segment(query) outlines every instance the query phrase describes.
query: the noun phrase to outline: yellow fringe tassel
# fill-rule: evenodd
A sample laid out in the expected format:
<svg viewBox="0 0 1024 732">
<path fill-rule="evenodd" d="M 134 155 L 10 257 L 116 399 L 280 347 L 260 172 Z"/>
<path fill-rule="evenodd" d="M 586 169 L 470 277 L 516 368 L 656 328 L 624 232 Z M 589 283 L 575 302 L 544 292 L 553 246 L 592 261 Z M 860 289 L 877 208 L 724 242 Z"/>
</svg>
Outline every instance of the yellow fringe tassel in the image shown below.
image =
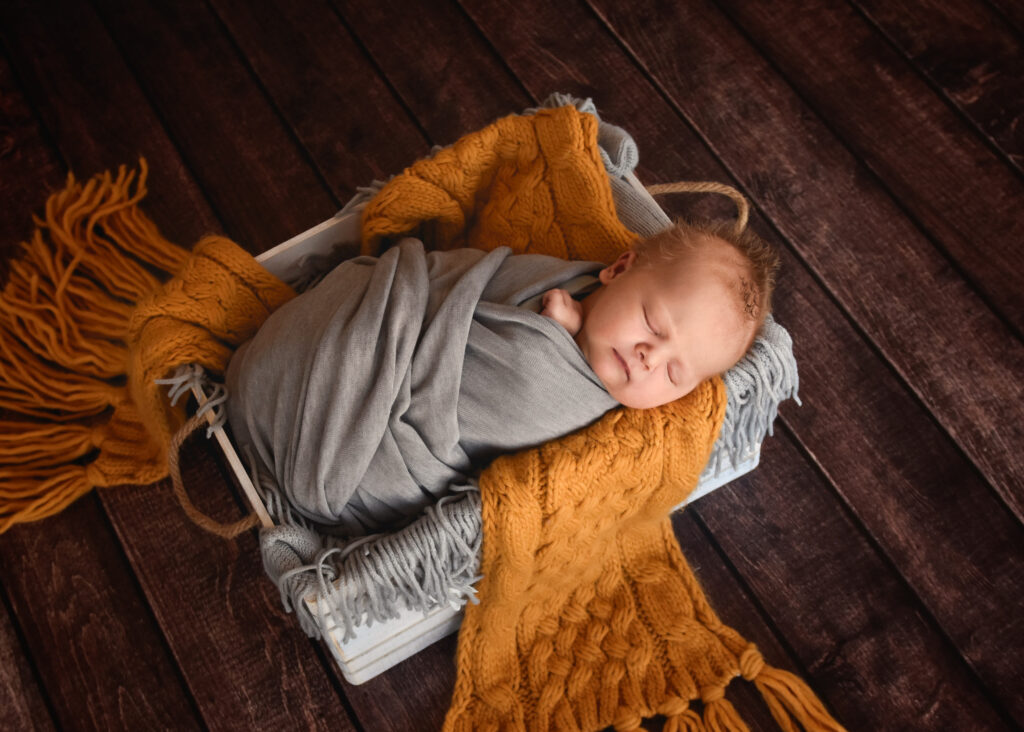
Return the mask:
<svg viewBox="0 0 1024 732">
<path fill-rule="evenodd" d="M 822 703 L 802 679 L 787 671 L 766 665 L 759 651 L 752 643 L 742 653 L 739 660 L 741 676 L 755 684 L 776 722 L 784 732 L 799 732 L 793 722 L 794 718 L 808 732 L 844 732 L 844 728 L 829 714 Z"/>
<path fill-rule="evenodd" d="M 234 347 L 249 337 L 272 310 L 295 294 L 256 264 L 252 257 L 224 237 L 207 237 L 191 253 L 167 241 L 137 205 L 146 194 L 147 164 L 141 159 L 138 172 L 120 167 L 115 176 L 105 172 L 82 184 L 69 173 L 65 188 L 50 196 L 32 237 L 20 245 L 0 294 L 0 407 L 28 419 L 5 419 L 0 429 L 0 534 L 15 523 L 39 519 L 57 512 L 94 487 L 151 482 L 167 476 L 166 450 L 170 437 L 184 421 L 183 408 L 170 409 L 154 381 L 193 361 L 214 372 L 223 369 Z"/>
</svg>

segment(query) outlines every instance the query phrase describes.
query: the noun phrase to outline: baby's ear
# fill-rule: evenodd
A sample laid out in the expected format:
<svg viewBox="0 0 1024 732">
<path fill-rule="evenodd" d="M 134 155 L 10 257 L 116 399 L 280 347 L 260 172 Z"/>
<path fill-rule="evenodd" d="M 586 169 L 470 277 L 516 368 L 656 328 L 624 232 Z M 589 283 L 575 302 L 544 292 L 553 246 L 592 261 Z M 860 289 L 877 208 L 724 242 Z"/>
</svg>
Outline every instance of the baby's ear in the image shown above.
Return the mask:
<svg viewBox="0 0 1024 732">
<path fill-rule="evenodd" d="M 629 249 L 621 254 L 613 263 L 599 272 L 599 279 L 602 284 L 606 284 L 630 269 L 636 261 L 637 255 L 633 249 Z"/>
</svg>

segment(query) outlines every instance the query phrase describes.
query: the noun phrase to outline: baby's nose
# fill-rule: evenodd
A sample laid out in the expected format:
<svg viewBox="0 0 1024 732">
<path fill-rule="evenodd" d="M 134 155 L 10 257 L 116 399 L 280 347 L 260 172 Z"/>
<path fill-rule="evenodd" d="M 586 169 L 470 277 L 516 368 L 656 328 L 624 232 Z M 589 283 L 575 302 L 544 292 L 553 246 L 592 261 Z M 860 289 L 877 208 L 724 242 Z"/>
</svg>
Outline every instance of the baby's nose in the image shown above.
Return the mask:
<svg viewBox="0 0 1024 732">
<path fill-rule="evenodd" d="M 651 369 L 653 366 L 653 358 L 652 349 L 649 344 L 642 343 L 637 345 L 637 355 L 642 365 L 647 369 Z"/>
</svg>

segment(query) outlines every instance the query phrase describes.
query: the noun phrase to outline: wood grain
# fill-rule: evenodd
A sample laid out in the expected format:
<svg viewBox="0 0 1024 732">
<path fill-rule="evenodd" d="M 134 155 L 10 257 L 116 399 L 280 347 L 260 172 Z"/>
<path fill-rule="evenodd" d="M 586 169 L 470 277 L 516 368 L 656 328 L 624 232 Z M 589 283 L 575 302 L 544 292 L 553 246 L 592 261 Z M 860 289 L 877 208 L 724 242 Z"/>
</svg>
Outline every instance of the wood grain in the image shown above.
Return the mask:
<svg viewBox="0 0 1024 732">
<path fill-rule="evenodd" d="M 466 133 L 480 128 L 500 117 L 519 111 L 535 103 L 469 19 L 454 2 L 433 3 L 429 14 L 406 13 L 407 5 L 399 0 L 346 0 L 335 4 L 349 26 L 410 111 L 435 144 L 448 145 Z"/>
<path fill-rule="evenodd" d="M 335 13 L 323 0 L 268 2 L 255 4 L 238 0 L 214 0 L 213 8 L 251 64 L 259 81 L 304 148 L 314 166 L 340 202 L 346 201 L 357 188 L 377 179 L 383 180 L 430 151 L 428 142 Z"/>
<path fill-rule="evenodd" d="M 1024 577 L 1024 530 L 957 447 L 878 359 L 866 356 L 867 345 L 803 269 L 787 255 L 784 259 L 783 291 L 776 300 L 775 314 L 790 330 L 799 360 L 803 407 L 785 406 L 782 419 L 834 486 L 839 495 L 924 604 L 993 695 L 1020 723 L 1024 714 L 1018 690 L 1024 682 L 1024 672 L 1005 647 L 1024 647 L 1024 623 L 1017 608 Z M 851 359 L 851 352 L 866 355 Z"/>
<path fill-rule="evenodd" d="M 1021 400 L 1020 364 L 1024 362 L 1024 347 L 914 224 L 877 181 L 791 91 L 782 79 L 712 7 L 670 5 L 674 14 L 662 19 L 664 27 L 686 29 L 677 54 L 664 54 L 660 50 L 669 39 L 659 35 L 659 24 L 643 23 L 655 9 L 637 4 L 635 15 L 621 16 L 610 3 L 601 6 L 603 14 L 655 77 L 678 110 L 714 148 L 724 164 L 856 324 L 983 473 L 1018 517 L 1024 517 L 1024 456 L 1014 446 L 1024 443 L 1024 430 L 1018 417 Z M 680 123 L 677 135 L 655 128 L 651 144 L 672 147 L 686 129 Z M 618 72 L 620 88 L 633 89 L 644 83 L 641 75 Z M 982 190 L 971 188 L 975 197 L 984 198 Z"/>
<path fill-rule="evenodd" d="M 899 200 L 902 207 L 910 214 L 1021 338 L 1024 333 L 1024 290 L 1019 269 L 1020 242 L 1024 240 L 1024 221 L 1017 213 L 1024 191 L 1024 181 L 977 137 L 976 132 L 946 105 L 869 24 L 845 4 L 818 1 L 770 7 L 724 0 L 721 5 L 751 38 L 757 49 L 785 75 L 785 80 Z M 787 104 L 783 109 L 791 113 L 797 111 Z"/>
<path fill-rule="evenodd" d="M 922 615 L 917 601 L 849 519 L 829 506 L 835 498 L 787 439 L 775 439 L 764 443 L 762 464 L 755 475 L 739 479 L 693 506 L 758 599 L 772 622 L 805 665 L 807 673 L 849 729 L 1011 729 L 957 653 Z"/>
<path fill-rule="evenodd" d="M 63 161 L 81 180 L 123 164 L 134 166 L 141 155 L 146 157 L 152 169 L 146 210 L 170 240 L 189 244 L 205 232 L 221 229 L 206 199 L 189 178 L 186 167 L 171 141 L 93 12 L 85 4 L 74 2 L 21 2 L 14 0 L 0 4 L 0 36 L 16 64 L 19 80 L 44 129 L 32 133 L 53 143 Z M 45 202 L 38 196 L 17 209 L 19 227 L 30 221 L 27 212 L 35 210 Z M 63 184 L 62 174 L 53 184 Z"/>
<path fill-rule="evenodd" d="M 953 102 L 1010 160 L 1019 171 L 1024 170 L 1024 55 L 1020 39 L 989 6 L 974 0 L 893 0 L 889 2 L 874 0 L 856 0 L 855 4 L 949 100 Z"/>
<path fill-rule="evenodd" d="M 351 730 L 355 728 L 334 688 L 330 678 L 292 616 L 284 612 L 277 591 L 263 573 L 258 544 L 253 532 L 228 542 L 189 523 L 172 497 L 167 481 L 152 486 L 129 489 L 104 502 L 142 585 L 194 694 L 204 720 L 211 729 L 314 729 Z M 188 447 L 182 456 L 183 479 L 203 511 L 226 522 L 242 516 L 226 487 L 228 482 L 214 458 L 213 443 Z"/>
<path fill-rule="evenodd" d="M 251 74 L 205 3 L 199 1 L 158 3 L 102 0 L 96 4 L 113 39 L 206 196 L 224 224 L 227 233 L 249 251 L 256 254 L 324 220 L 338 209 L 338 201 L 327 191 L 302 150 L 252 78 Z"/>
<path fill-rule="evenodd" d="M 83 729 L 200 729 L 193 706 L 162 636 L 94 496 L 88 497 L 43 522 L 17 526 L 0 537 L 0 577 L 60 727 Z"/>
<path fill-rule="evenodd" d="M 799 662 L 783 645 L 780 638 L 764 617 L 745 583 L 737 576 L 711 534 L 690 509 L 672 515 L 673 528 L 683 554 L 698 580 L 710 604 L 723 623 L 735 629 L 745 638 L 756 645 L 769 665 L 801 675 L 805 673 Z M 727 687 L 727 696 L 737 709 L 745 722 L 754 730 L 771 730 L 777 727 L 754 685 L 738 677 Z"/>
<path fill-rule="evenodd" d="M 54 722 L 47 706 L 47 701 L 34 677 L 27 652 L 21 643 L 5 602 L 0 602 L 0 729 L 13 730 L 54 730 Z M 0 597 L 4 593 L 0 587 Z"/>
<path fill-rule="evenodd" d="M 993 7 L 1009 25 L 1011 25 L 1017 33 L 1019 37 L 1024 37 L 1024 6 L 1013 0 L 987 0 L 987 4 Z"/>
</svg>

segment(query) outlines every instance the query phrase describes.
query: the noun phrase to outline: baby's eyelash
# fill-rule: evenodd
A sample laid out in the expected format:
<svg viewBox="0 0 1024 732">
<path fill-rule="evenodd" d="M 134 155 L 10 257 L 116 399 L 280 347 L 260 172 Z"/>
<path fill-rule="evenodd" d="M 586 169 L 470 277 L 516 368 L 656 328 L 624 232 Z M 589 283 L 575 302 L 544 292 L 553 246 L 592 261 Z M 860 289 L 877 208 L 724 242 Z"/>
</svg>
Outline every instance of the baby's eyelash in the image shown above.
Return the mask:
<svg viewBox="0 0 1024 732">
<path fill-rule="evenodd" d="M 656 336 L 660 336 L 661 334 L 653 328 L 647 314 L 646 307 L 643 307 L 642 309 L 645 322 L 647 328 L 652 334 Z"/>
</svg>

